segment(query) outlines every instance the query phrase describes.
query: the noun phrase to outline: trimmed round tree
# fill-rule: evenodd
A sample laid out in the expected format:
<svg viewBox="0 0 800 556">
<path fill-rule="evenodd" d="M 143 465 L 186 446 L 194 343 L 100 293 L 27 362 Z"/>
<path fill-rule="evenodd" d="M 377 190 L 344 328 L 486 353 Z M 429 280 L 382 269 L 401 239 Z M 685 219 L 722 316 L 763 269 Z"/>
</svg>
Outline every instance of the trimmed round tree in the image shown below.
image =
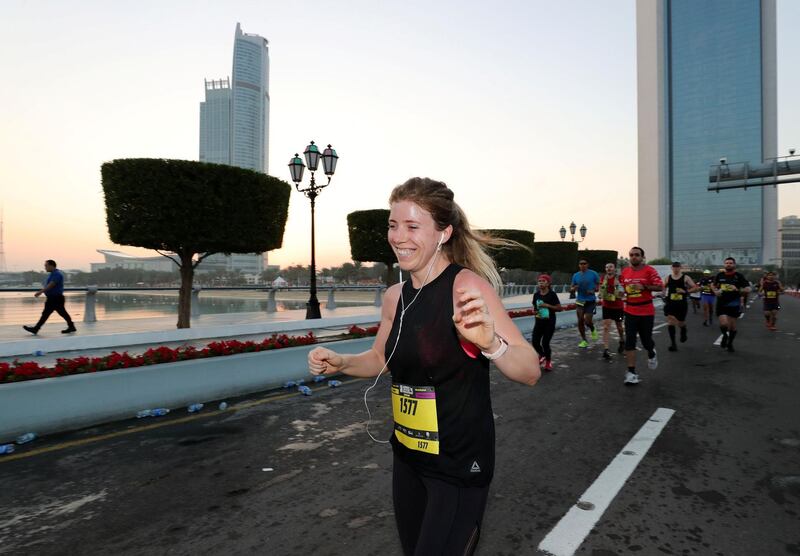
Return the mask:
<svg viewBox="0 0 800 556">
<path fill-rule="evenodd" d="M 347 215 L 347 221 L 352 261 L 364 262 L 379 262 L 385 264 L 387 268 L 385 282 L 387 286 L 391 285 L 396 282 L 393 271 L 393 266 L 396 261 L 396 257 L 388 241 L 387 234 L 388 222 L 390 211 L 386 209 L 374 209 L 370 210 L 355 211 Z"/>
<path fill-rule="evenodd" d="M 503 269 L 514 269 L 533 270 L 534 254 L 534 233 L 526 230 L 510 229 L 487 229 L 481 231 L 495 238 L 513 241 L 520 244 L 525 247 L 492 247 L 488 249 L 488 252 L 495 261 L 496 266 Z"/>
<path fill-rule="evenodd" d="M 575 272 L 577 265 L 577 260 L 578 244 L 570 241 L 555 241 L 553 242 L 536 242 L 534 246 L 534 268 L 539 271 L 550 273 L 557 271 L 568 273 Z"/>
<path fill-rule="evenodd" d="M 102 165 L 101 171 L 110 240 L 115 243 L 153 249 L 176 262 L 180 269 L 181 280 L 177 328 L 188 328 L 190 324 L 192 283 L 195 268 L 207 257 L 215 253 L 260 253 L 281 247 L 288 211 L 291 186 L 280 179 L 253 171 L 231 166 L 183 160 L 149 159 L 119 159 Z"/>
</svg>

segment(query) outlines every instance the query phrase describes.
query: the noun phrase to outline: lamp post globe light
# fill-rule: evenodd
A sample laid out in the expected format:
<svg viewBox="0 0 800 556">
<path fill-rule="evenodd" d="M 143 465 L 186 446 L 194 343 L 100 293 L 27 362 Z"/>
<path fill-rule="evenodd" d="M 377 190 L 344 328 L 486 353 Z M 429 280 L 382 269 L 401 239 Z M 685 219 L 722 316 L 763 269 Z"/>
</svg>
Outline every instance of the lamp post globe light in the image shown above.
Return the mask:
<svg viewBox="0 0 800 556">
<path fill-rule="evenodd" d="M 575 234 L 577 226 L 573 220 L 569 226 L 569 230 L 571 237 L 571 242 L 580 242 L 584 241 L 588 228 L 582 224 L 579 230 L 580 235 L 580 239 L 576 241 L 575 238 Z M 564 241 L 567 233 L 567 229 L 562 225 L 559 231 L 560 236 L 562 241 Z"/>
<path fill-rule="evenodd" d="M 292 180 L 295 184 L 297 191 L 302 193 L 310 200 L 311 208 L 311 254 L 310 277 L 310 295 L 307 305 L 306 319 L 321 319 L 320 306 L 317 296 L 316 281 L 315 246 L 315 199 L 323 189 L 329 185 L 335 172 L 338 155 L 329 143 L 327 147 L 321 154 L 316 144 L 312 140 L 304 151 L 305 165 L 297 152 L 288 164 Z M 328 179 L 326 184 L 316 185 L 315 176 L 320 159 L 322 159 L 324 172 Z M 310 185 L 302 189 L 300 186 L 306 165 L 311 173 Z"/>
</svg>

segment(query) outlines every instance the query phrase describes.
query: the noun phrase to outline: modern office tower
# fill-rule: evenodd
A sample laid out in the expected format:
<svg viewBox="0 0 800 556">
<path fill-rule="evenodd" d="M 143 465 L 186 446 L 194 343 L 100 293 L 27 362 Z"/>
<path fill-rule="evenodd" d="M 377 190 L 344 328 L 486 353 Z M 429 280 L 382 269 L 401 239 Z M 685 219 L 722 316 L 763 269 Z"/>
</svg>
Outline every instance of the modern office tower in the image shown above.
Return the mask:
<svg viewBox="0 0 800 556">
<path fill-rule="evenodd" d="M 269 104 L 269 58 L 268 41 L 263 37 L 242 32 L 241 27 L 237 22 L 235 33 L 232 72 L 232 79 L 205 80 L 205 101 L 200 103 L 200 161 L 232 165 L 264 173 L 268 172 Z M 261 273 L 264 269 L 264 254 L 215 254 L 204 260 L 198 267 L 198 271 L 225 270 L 231 271 L 240 270 L 246 273 Z"/>
<path fill-rule="evenodd" d="M 724 158 L 730 163 L 749 161 L 756 164 L 777 154 L 776 36 L 775 0 L 638 0 L 637 5 L 638 155 L 638 210 L 639 242 L 649 258 L 666 257 L 694 266 L 721 265 L 724 258 L 733 255 L 739 264 L 772 264 L 777 257 L 777 192 L 773 187 L 708 192 L 709 167 Z"/>
<path fill-rule="evenodd" d="M 205 101 L 200 103 L 200 142 L 199 161 L 231 165 L 231 91 L 230 82 L 227 78 L 218 80 L 205 80 Z"/>
<path fill-rule="evenodd" d="M 800 218 L 795 215 L 790 215 L 780 219 L 779 231 L 780 253 L 780 266 L 787 269 L 800 269 Z"/>
</svg>

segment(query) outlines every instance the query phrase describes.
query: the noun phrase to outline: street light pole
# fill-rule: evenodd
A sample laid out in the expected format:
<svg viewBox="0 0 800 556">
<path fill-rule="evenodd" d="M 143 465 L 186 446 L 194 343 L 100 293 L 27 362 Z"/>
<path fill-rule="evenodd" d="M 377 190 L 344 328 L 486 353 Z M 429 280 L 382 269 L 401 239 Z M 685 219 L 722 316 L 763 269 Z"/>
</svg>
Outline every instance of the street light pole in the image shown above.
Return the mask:
<svg viewBox="0 0 800 556">
<path fill-rule="evenodd" d="M 571 237 L 571 242 L 581 242 L 585 240 L 585 237 L 588 230 L 586 226 L 582 224 L 579 230 L 581 239 L 576 241 L 575 238 L 575 234 L 577 227 L 573 220 L 569 226 L 569 230 Z M 562 241 L 564 241 L 567 233 L 567 231 L 563 224 L 559 230 L 559 234 Z"/>
<path fill-rule="evenodd" d="M 330 184 L 338 159 L 336 152 L 330 145 L 320 154 L 318 148 L 312 140 L 304 152 L 306 163 L 305 165 L 297 153 L 290 161 L 289 166 L 292 178 L 295 184 L 297 191 L 302 193 L 310 200 L 311 208 L 311 253 L 310 276 L 310 295 L 307 305 L 306 319 L 321 319 L 320 306 L 317 296 L 316 279 L 315 244 L 315 200 L 321 191 Z M 324 171 L 329 180 L 321 186 L 316 184 L 314 173 L 317 169 L 320 158 L 323 162 Z M 301 189 L 300 185 L 306 165 L 311 173 L 310 186 Z"/>
</svg>

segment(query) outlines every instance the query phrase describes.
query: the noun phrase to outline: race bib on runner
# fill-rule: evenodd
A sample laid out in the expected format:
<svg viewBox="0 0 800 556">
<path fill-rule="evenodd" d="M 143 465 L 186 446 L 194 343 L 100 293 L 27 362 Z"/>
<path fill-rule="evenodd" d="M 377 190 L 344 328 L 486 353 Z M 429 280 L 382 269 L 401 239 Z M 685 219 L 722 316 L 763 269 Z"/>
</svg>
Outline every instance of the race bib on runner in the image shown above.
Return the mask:
<svg viewBox="0 0 800 556">
<path fill-rule="evenodd" d="M 410 449 L 435 455 L 439 455 L 438 421 L 436 407 L 436 395 L 435 388 L 431 386 L 413 386 L 395 383 L 392 387 L 392 401 L 395 435 L 399 442 Z"/>
<path fill-rule="evenodd" d="M 679 293 L 673 293 L 671 294 L 670 295 L 670 300 L 678 301 L 683 300 L 683 294 Z"/>
<path fill-rule="evenodd" d="M 604 298 L 604 300 L 612 302 L 616 300 L 618 298 L 613 294 L 607 294 Z"/>
<path fill-rule="evenodd" d="M 735 286 L 734 286 L 730 284 L 721 284 L 720 289 L 722 291 L 735 291 Z"/>
<path fill-rule="evenodd" d="M 777 292 L 775 291 L 770 291 L 766 292 L 766 297 L 769 298 L 776 298 L 777 296 Z"/>
<path fill-rule="evenodd" d="M 629 284 L 625 286 L 625 290 L 628 298 L 633 298 L 642 296 L 642 291 L 640 291 L 635 288 L 634 288 L 632 284 Z"/>
</svg>

